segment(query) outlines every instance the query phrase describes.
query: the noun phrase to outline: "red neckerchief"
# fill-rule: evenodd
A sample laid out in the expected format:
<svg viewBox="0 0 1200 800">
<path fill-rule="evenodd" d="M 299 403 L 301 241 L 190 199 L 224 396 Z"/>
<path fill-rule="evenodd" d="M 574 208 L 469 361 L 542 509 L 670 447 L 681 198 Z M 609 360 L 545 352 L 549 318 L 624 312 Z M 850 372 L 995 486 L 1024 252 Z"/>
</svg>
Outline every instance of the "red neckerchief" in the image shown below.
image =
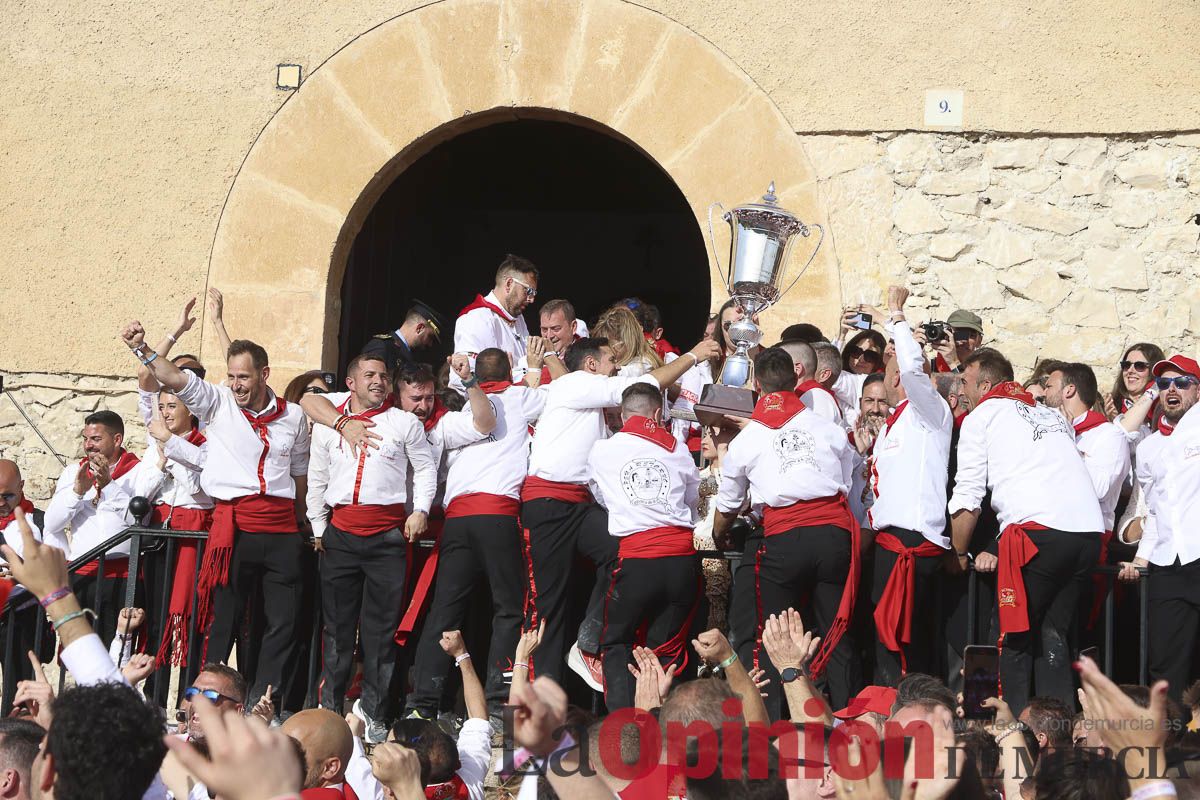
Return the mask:
<svg viewBox="0 0 1200 800">
<path fill-rule="evenodd" d="M 488 301 L 481 295 L 477 295 L 474 301 L 460 311 L 459 316 L 460 318 L 470 312 L 481 308 L 485 308 L 489 309 L 504 319 L 506 323 L 511 324 L 515 323 L 515 318 L 502 308 Z"/>
<path fill-rule="evenodd" d="M 1036 402 L 1032 394 L 1023 389 L 1020 384 L 1014 381 L 1008 381 L 997 384 L 980 400 L 979 406 L 990 399 L 1000 398 L 1015 399 L 1029 406 L 1034 406 Z"/>
<path fill-rule="evenodd" d="M 286 412 L 287 402 L 284 398 L 276 396 L 276 407 L 273 411 L 256 416 L 246 409 L 241 409 L 243 414 L 252 427 L 258 432 L 260 431 L 265 432 L 267 425 L 283 416 Z"/>
<path fill-rule="evenodd" d="M 935 356 L 933 371 L 936 373 L 949 373 L 953 371 L 942 355 L 940 353 Z"/>
<path fill-rule="evenodd" d="M 647 440 L 664 448 L 669 452 L 673 452 L 677 442 L 674 436 L 667 430 L 651 419 L 640 415 L 632 415 L 624 424 L 619 432 L 629 434 Z"/>
<path fill-rule="evenodd" d="M 116 462 L 110 466 L 110 479 L 115 480 L 126 474 L 138 464 L 139 460 L 136 456 L 120 447 L 118 458 Z M 94 481 L 94 476 L 88 459 L 85 458 L 80 461 L 81 468 L 84 469 L 88 477 Z"/>
<path fill-rule="evenodd" d="M 752 414 L 751 419 L 772 429 L 779 429 L 797 414 L 807 408 L 795 392 L 775 392 L 765 395 L 759 399 Z"/>
<path fill-rule="evenodd" d="M 193 426 L 188 435 L 184 437 L 187 442 L 198 447 L 206 443 L 206 436 L 199 430 L 198 423 L 193 419 Z"/>
<path fill-rule="evenodd" d="M 887 418 L 884 425 L 885 433 L 890 433 L 890 429 L 899 418 L 908 405 L 908 400 L 906 399 L 900 403 Z"/>
<path fill-rule="evenodd" d="M 1108 418 L 1103 414 L 1094 410 L 1089 410 L 1080 421 L 1073 423 L 1075 434 L 1077 437 L 1090 430 L 1108 422 Z"/>
<path fill-rule="evenodd" d="M 450 781 L 424 786 L 425 797 L 429 800 L 449 800 L 453 798 L 457 800 L 468 800 L 469 792 L 464 781 L 456 773 Z"/>
<path fill-rule="evenodd" d="M 301 800 L 358 800 L 357 796 L 348 782 L 343 782 L 341 790 L 328 787 L 318 787 L 302 790 L 300 793 Z"/>
<path fill-rule="evenodd" d="M 426 433 L 430 432 L 437 424 L 440 420 L 449 410 L 442 402 L 440 398 L 435 398 L 433 408 L 427 418 L 423 422 L 423 426 Z"/>
<path fill-rule="evenodd" d="M 819 390 L 825 392 L 837 405 L 837 397 L 831 390 L 815 380 L 809 379 L 798 385 L 795 391 L 796 396 L 799 397 L 811 390 Z"/>
<path fill-rule="evenodd" d="M 16 506 L 24 511 L 27 516 L 32 514 L 34 510 L 34 506 L 32 502 L 26 498 L 22 498 L 21 502 Z M 15 520 L 15 508 L 14 511 L 6 516 L 0 517 L 0 532 Z"/>
<path fill-rule="evenodd" d="M 504 391 L 514 385 L 511 381 L 505 380 L 497 381 L 484 381 L 479 383 L 480 389 L 486 394 L 496 394 Z"/>
<path fill-rule="evenodd" d="M 965 411 L 953 417 L 953 429 L 956 430 L 960 429 L 963 423 L 969 412 Z"/>
<path fill-rule="evenodd" d="M 355 414 L 350 412 L 349 408 L 350 400 L 349 396 L 336 410 L 341 414 L 348 414 L 354 419 L 360 420 L 369 419 L 383 413 L 391 408 L 393 399 L 390 393 L 380 406 Z"/>
<path fill-rule="evenodd" d="M 1160 416 L 1157 421 L 1157 431 L 1163 435 L 1169 437 L 1175 431 L 1175 425 L 1167 420 L 1164 416 Z"/>
</svg>

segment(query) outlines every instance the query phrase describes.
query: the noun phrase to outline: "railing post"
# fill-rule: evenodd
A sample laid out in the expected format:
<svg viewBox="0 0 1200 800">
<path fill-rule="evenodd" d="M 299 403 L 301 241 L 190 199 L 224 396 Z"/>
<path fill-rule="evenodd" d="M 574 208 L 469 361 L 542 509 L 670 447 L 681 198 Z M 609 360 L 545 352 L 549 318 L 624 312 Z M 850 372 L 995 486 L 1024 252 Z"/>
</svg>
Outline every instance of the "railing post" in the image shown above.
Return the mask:
<svg viewBox="0 0 1200 800">
<path fill-rule="evenodd" d="M 976 644 L 976 614 L 977 575 L 972 561 L 968 560 L 967 575 L 968 580 L 967 589 L 967 621 L 966 644 L 971 645 Z"/>
<path fill-rule="evenodd" d="M 3 668 L 3 688 L 2 701 L 0 701 L 0 714 L 7 716 L 11 708 L 15 695 L 17 680 L 14 636 L 19 622 L 15 608 L 11 604 L 3 616 L 7 618 L 7 626 L 4 645 Z"/>
<path fill-rule="evenodd" d="M 1115 616 L 1115 576 L 1110 573 L 1107 577 L 1107 594 L 1105 599 L 1104 658 L 1104 671 L 1107 676 L 1113 676 L 1113 662 L 1114 658 L 1113 647 Z"/>
<path fill-rule="evenodd" d="M 1148 685 L 1148 601 L 1150 573 L 1148 569 L 1138 568 L 1142 578 L 1138 585 L 1139 597 L 1139 685 Z"/>
<path fill-rule="evenodd" d="M 141 546 L 142 534 L 136 532 L 131 536 L 128 562 L 128 576 L 126 580 L 124 608 L 133 608 L 136 600 L 137 579 L 140 573 Z"/>
</svg>

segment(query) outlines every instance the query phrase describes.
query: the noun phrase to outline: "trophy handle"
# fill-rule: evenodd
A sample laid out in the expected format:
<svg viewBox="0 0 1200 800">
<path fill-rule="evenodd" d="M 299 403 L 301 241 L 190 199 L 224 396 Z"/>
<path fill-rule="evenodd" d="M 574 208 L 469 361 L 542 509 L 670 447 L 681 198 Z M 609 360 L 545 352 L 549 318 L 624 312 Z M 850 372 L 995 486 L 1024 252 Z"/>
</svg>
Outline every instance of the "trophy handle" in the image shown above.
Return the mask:
<svg viewBox="0 0 1200 800">
<path fill-rule="evenodd" d="M 720 208 L 723 215 L 727 213 L 722 205 L 719 201 L 709 205 L 707 217 L 709 236 L 713 251 L 713 255 L 714 261 L 723 285 L 725 285 L 728 293 L 732 294 L 732 288 L 729 281 L 728 271 L 722 267 L 719 257 L 719 251 L 716 244 L 712 220 L 712 210 L 715 208 Z"/>
<path fill-rule="evenodd" d="M 819 233 L 818 243 L 810 255 L 805 265 L 787 287 L 780 292 L 778 296 L 780 300 L 785 294 L 791 290 L 807 270 L 811 264 L 820 248 L 824 237 L 824 228 L 816 223 L 805 227 L 810 228 L 815 228 Z"/>
</svg>

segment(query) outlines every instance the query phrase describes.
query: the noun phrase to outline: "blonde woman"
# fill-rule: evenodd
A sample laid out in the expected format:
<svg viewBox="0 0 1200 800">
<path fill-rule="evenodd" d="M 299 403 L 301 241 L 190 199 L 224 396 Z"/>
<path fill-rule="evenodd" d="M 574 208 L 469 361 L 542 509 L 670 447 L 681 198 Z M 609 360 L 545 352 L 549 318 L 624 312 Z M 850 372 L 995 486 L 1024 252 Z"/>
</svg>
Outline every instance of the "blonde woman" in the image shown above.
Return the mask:
<svg viewBox="0 0 1200 800">
<path fill-rule="evenodd" d="M 618 376 L 641 376 L 663 365 L 663 361 L 645 337 L 640 323 L 631 310 L 624 306 L 617 306 L 605 311 L 592 330 L 592 337 L 602 337 L 607 339 L 618 367 Z"/>
</svg>

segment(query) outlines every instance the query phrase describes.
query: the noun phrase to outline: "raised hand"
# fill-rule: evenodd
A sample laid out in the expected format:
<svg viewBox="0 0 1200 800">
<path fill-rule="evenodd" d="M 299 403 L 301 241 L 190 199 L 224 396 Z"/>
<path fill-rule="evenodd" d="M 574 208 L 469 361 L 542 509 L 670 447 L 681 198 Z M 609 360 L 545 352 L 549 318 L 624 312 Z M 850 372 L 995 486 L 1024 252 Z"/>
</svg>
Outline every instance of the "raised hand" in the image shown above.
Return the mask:
<svg viewBox="0 0 1200 800">
<path fill-rule="evenodd" d="M 372 774 L 381 784 L 389 789 L 394 797 L 399 798 L 424 797 L 424 789 L 420 780 L 420 762 L 415 751 L 394 742 L 386 742 L 375 746 L 371 756 Z"/>
<path fill-rule="evenodd" d="M 717 358 L 721 356 L 722 352 L 721 348 L 714 339 L 706 339 L 701 341 L 689 351 L 696 359 L 698 363 Z"/>
<path fill-rule="evenodd" d="M 176 328 L 176 337 L 177 337 L 190 330 L 198 319 L 192 313 L 197 301 L 197 297 L 192 297 L 185 305 L 181 312 Z"/>
<path fill-rule="evenodd" d="M 760 691 L 760 696 L 766 699 L 767 693 L 763 690 L 770 683 L 770 679 L 764 669 L 756 667 L 748 671 L 749 678 Z"/>
<path fill-rule="evenodd" d="M 471 367 L 469 357 L 463 353 L 454 353 L 448 357 L 448 363 L 451 365 L 451 369 L 464 381 L 470 378 L 471 374 Z"/>
<path fill-rule="evenodd" d="M 532 684 L 513 685 L 509 703 L 514 706 L 514 740 L 536 757 L 545 757 L 554 751 L 559 740 L 556 736 L 562 729 L 565 723 L 568 704 L 566 694 L 560 686 L 549 677 L 538 677 Z"/>
<path fill-rule="evenodd" d="M 545 631 L 546 623 L 544 616 L 540 621 L 538 627 L 523 631 L 518 641 L 515 656 L 515 662 L 528 664 L 530 656 L 537 650 Z"/>
<path fill-rule="evenodd" d="M 907 288 L 893 285 L 888 287 L 887 294 L 887 304 L 889 311 L 895 313 L 903 311 L 904 304 L 909 297 L 910 293 Z"/>
<path fill-rule="evenodd" d="M 210 287 L 208 291 L 208 297 L 207 306 L 211 317 L 214 322 L 223 321 L 223 295 L 216 287 Z"/>
<path fill-rule="evenodd" d="M 127 634 L 137 630 L 144 624 L 146 617 L 146 613 L 142 608 L 126 607 L 119 611 L 117 631 L 123 634 Z"/>
<path fill-rule="evenodd" d="M 692 641 L 693 647 L 702 660 L 711 666 L 719 664 L 727 660 L 733 653 L 733 649 L 724 634 L 718 629 L 713 628 L 700 634 Z"/>
<path fill-rule="evenodd" d="M 27 654 L 33 668 L 34 680 L 18 682 L 13 702 L 15 707 L 23 707 L 28 710 L 30 716 L 47 730 L 52 722 L 52 706 L 55 696 L 52 686 L 46 677 L 42 663 L 34 652 L 30 651 Z"/>
<path fill-rule="evenodd" d="M 444 631 L 439 643 L 443 650 L 451 657 L 456 658 L 467 653 L 466 647 L 460 631 L 454 630 L 452 631 Z"/>
<path fill-rule="evenodd" d="M 144 343 L 145 335 L 145 331 L 141 323 L 135 320 L 130 322 L 125 325 L 120 334 L 122 341 L 132 350 L 142 347 Z"/>
<path fill-rule="evenodd" d="M 526 361 L 530 370 L 540 370 L 543 364 L 546 351 L 546 340 L 541 337 L 531 336 L 528 341 L 527 348 Z"/>
<path fill-rule="evenodd" d="M 273 687 L 268 685 L 264 694 L 257 702 L 251 712 L 251 715 L 257 717 L 270 725 L 275 716 L 275 710 L 272 699 Z"/>
<path fill-rule="evenodd" d="M 260 718 L 243 716 L 234 710 L 223 712 L 207 701 L 194 704 L 194 711 L 203 728 L 210 755 L 207 759 L 189 742 L 171 735 L 164 736 L 164 742 L 186 768 L 217 795 L 227 800 L 258 800 L 297 795 L 301 787 L 302 765 L 294 744 L 284 733 L 270 730 Z"/>
<path fill-rule="evenodd" d="M 135 653 L 121 669 L 121 673 L 131 685 L 135 687 L 155 671 L 155 657 L 148 653 Z"/>
</svg>

